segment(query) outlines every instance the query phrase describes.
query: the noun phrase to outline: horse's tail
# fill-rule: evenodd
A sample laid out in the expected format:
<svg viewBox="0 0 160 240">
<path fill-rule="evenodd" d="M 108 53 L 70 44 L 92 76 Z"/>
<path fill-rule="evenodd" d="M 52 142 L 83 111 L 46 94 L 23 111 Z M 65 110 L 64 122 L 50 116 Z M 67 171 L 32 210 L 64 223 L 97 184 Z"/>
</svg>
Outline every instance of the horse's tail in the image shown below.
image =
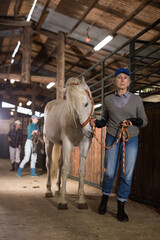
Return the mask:
<svg viewBox="0 0 160 240">
<path fill-rule="evenodd" d="M 59 160 L 61 153 L 61 145 L 54 144 L 52 151 L 52 161 L 51 176 L 53 177 L 57 177 L 57 173 L 59 165 Z"/>
</svg>

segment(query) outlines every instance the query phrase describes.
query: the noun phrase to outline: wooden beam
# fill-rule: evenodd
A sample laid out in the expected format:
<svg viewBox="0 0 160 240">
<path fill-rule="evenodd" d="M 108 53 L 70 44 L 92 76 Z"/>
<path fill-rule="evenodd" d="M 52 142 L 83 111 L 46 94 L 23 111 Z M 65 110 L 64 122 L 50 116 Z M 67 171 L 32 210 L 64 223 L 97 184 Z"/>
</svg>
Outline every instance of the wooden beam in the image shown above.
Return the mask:
<svg viewBox="0 0 160 240">
<path fill-rule="evenodd" d="M 87 10 L 83 15 L 73 27 L 67 34 L 66 37 L 67 39 L 72 33 L 80 24 L 85 18 L 89 13 L 93 7 L 97 4 L 98 0 L 94 0 L 88 8 Z"/>
<path fill-rule="evenodd" d="M 126 19 L 126 15 L 124 13 L 110 7 L 105 6 L 98 3 L 97 3 L 95 7 L 100 10 L 104 12 L 110 13 L 112 15 L 120 18 L 123 19 L 124 22 Z M 141 18 L 140 20 L 132 16 L 133 17 L 129 20 L 126 21 L 129 21 L 137 25 L 142 26 L 145 28 L 148 27 L 149 23 L 145 21 L 144 22 Z M 154 30 L 158 31 L 158 32 L 160 31 L 160 27 L 156 26 L 155 28 L 154 26 Z M 149 6 L 153 6 L 154 4 L 153 2 L 149 2 Z M 155 6 L 155 7 L 159 8 L 156 6 Z M 96 27 L 96 22 L 95 25 Z"/>
<path fill-rule="evenodd" d="M 47 84 L 51 82 L 56 82 L 56 78 L 52 77 L 42 76 L 38 76 L 32 75 L 31 77 L 31 81 L 33 82 L 37 82 Z M 21 81 L 21 75 L 19 74 L 14 74 L 4 73 L 0 73 L 0 79 L 5 79 L 3 78 L 11 79 L 15 79 Z"/>
<path fill-rule="evenodd" d="M 31 26 L 32 22 L 22 21 L 24 20 L 19 21 L 21 20 L 8 19 L 0 17 L 0 26 L 8 26 L 8 28 L 11 27 L 24 27 Z"/>
<path fill-rule="evenodd" d="M 52 0 L 47 0 L 47 1 L 44 7 L 40 17 L 39 18 L 37 25 L 37 30 L 39 30 L 43 24 L 47 17 L 49 12 L 47 9 L 48 8 L 51 1 Z"/>
<path fill-rule="evenodd" d="M 23 29 L 22 42 L 23 50 L 22 63 L 22 67 L 21 71 L 22 77 L 21 82 L 24 83 L 29 83 L 31 82 L 30 77 L 31 61 L 31 37 L 30 28 L 25 28 Z"/>
<path fill-rule="evenodd" d="M 146 5 L 152 1 L 153 0 L 147 0 L 143 2 L 142 1 L 142 5 L 141 3 L 140 6 L 136 8 L 133 12 L 132 11 L 130 15 L 129 13 L 129 16 L 125 18 L 122 22 L 115 27 L 111 32 L 112 35 L 116 34 L 119 29 L 121 28 L 129 21 L 143 9 Z"/>
<path fill-rule="evenodd" d="M 63 99 L 63 95 L 64 95 L 62 91 L 59 90 L 59 88 L 63 88 L 64 86 L 64 82 L 65 78 L 64 80 L 65 63 L 65 37 L 64 33 L 60 32 L 58 32 L 57 39 L 57 84 L 56 95 L 56 99 Z"/>
<path fill-rule="evenodd" d="M 19 74 L 3 73 L 0 73 L 0 79 L 5 79 L 3 78 L 12 79 L 21 80 L 21 75 Z"/>
<path fill-rule="evenodd" d="M 47 84 L 51 82 L 56 82 L 56 78 L 52 77 L 40 76 L 31 76 L 31 81 L 33 82 L 37 82 Z"/>
<path fill-rule="evenodd" d="M 16 19 L 19 15 L 23 2 L 23 0 L 16 0 L 16 2 L 14 8 L 14 16 Z"/>
</svg>

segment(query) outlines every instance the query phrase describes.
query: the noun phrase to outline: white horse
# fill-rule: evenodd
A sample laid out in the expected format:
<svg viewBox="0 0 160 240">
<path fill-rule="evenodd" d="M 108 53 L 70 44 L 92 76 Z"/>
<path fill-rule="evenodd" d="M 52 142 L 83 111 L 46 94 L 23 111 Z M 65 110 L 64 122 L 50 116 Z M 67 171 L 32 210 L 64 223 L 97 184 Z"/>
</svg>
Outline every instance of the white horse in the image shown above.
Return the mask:
<svg viewBox="0 0 160 240">
<path fill-rule="evenodd" d="M 47 104 L 45 108 L 44 131 L 44 136 L 46 155 L 47 179 L 47 188 L 46 197 L 52 197 L 51 184 L 51 171 L 55 177 L 57 172 L 58 166 L 58 160 L 60 156 L 62 145 L 62 155 L 63 157 L 59 163 L 59 174 L 60 176 L 62 172 L 62 186 L 60 190 L 60 202 L 58 206 L 59 209 L 67 209 L 67 202 L 65 197 L 66 189 L 66 182 L 69 175 L 70 169 L 70 161 L 71 151 L 74 146 L 79 146 L 80 153 L 79 162 L 80 160 L 79 169 L 79 193 L 78 208 L 83 209 L 88 208 L 85 200 L 84 193 L 84 183 L 86 167 L 86 158 L 91 144 L 93 133 L 92 128 L 90 124 L 91 117 L 93 113 L 93 102 L 90 90 L 84 79 L 81 80 L 77 78 L 70 78 L 67 82 L 65 86 L 66 96 L 66 100 L 55 100 L 51 101 Z M 60 178 L 59 176 L 58 187 L 60 188 Z"/>
</svg>

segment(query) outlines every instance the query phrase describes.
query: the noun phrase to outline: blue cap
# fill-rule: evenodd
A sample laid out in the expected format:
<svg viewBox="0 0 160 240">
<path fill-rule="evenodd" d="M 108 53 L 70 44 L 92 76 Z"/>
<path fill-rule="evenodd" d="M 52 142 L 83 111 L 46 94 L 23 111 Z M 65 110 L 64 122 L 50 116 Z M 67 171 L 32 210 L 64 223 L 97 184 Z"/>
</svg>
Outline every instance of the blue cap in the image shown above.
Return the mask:
<svg viewBox="0 0 160 240">
<path fill-rule="evenodd" d="M 35 115 L 32 115 L 31 119 L 33 119 L 37 118 L 37 119 L 39 118 Z"/>
<path fill-rule="evenodd" d="M 119 68 L 121 69 L 116 70 L 114 76 L 115 78 L 118 74 L 123 73 L 127 75 L 130 76 L 129 70 L 124 68 Z"/>
</svg>

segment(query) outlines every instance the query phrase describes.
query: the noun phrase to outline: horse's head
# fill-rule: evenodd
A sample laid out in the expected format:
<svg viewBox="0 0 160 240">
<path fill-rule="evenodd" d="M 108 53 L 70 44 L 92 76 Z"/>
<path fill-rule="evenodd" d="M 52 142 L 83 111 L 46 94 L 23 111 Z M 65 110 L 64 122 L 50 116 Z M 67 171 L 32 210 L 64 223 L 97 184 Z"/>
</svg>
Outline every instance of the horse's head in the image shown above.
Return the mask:
<svg viewBox="0 0 160 240">
<path fill-rule="evenodd" d="M 76 78 L 70 78 L 67 82 L 65 88 L 66 86 L 66 98 L 71 110 L 72 115 L 76 123 L 76 119 L 77 117 L 82 127 L 82 129 L 83 133 L 89 137 L 93 136 L 92 135 L 93 130 L 90 124 L 90 121 L 93 114 L 93 103 L 92 96 L 90 90 L 88 86 L 85 82 L 84 78 L 80 79 Z"/>
</svg>

